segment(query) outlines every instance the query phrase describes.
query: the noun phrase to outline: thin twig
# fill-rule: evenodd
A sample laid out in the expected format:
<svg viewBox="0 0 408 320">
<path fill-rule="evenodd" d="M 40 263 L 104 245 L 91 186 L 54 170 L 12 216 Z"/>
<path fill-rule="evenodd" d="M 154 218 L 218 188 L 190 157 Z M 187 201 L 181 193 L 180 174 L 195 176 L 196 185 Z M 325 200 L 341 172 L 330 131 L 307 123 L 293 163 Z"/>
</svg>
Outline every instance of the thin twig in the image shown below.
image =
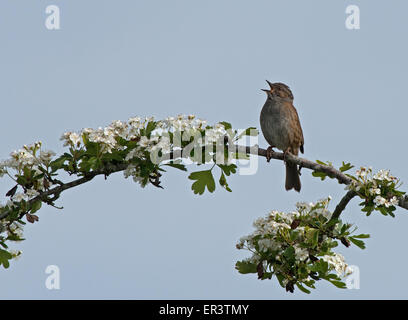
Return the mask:
<svg viewBox="0 0 408 320">
<path fill-rule="evenodd" d="M 346 194 L 341 200 L 338 204 L 333 212 L 332 216 L 330 220 L 334 220 L 339 218 L 340 214 L 343 212 L 347 205 L 357 194 L 354 190 L 351 190 L 346 193 Z"/>
</svg>

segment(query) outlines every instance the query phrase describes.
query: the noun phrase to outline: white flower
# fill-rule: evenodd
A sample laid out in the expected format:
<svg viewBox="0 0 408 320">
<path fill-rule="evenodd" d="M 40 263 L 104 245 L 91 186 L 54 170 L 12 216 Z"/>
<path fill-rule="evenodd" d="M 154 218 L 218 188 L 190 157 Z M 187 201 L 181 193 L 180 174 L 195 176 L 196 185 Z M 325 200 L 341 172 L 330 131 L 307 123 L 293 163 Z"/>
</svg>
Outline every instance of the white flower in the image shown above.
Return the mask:
<svg viewBox="0 0 408 320">
<path fill-rule="evenodd" d="M 10 253 L 15 261 L 19 259 L 22 253 L 22 251 L 20 250 L 10 250 Z"/>
<path fill-rule="evenodd" d="M 33 198 L 39 195 L 39 192 L 37 190 L 33 189 L 28 189 L 26 192 L 27 197 L 32 198 Z"/>
<path fill-rule="evenodd" d="M 392 206 L 397 206 L 399 203 L 399 201 L 397 197 L 395 196 L 394 196 L 389 200 L 391 201 L 389 201 Z"/>
<path fill-rule="evenodd" d="M 128 127 L 127 123 L 124 123 L 118 120 L 114 121 L 113 121 L 109 127 L 108 126 L 109 130 L 110 131 L 116 135 L 126 139 L 128 134 L 128 130 L 127 132 Z"/>
<path fill-rule="evenodd" d="M 368 168 L 362 167 L 361 166 L 359 170 L 356 170 L 356 175 L 359 177 L 364 178 L 367 174 L 368 170 L 366 169 Z"/>
<path fill-rule="evenodd" d="M 334 255 L 326 255 L 321 258 L 328 263 L 337 273 L 339 277 L 341 277 L 347 274 L 350 270 L 345 262 L 345 261 L 344 257 L 340 254 L 335 253 Z"/>
<path fill-rule="evenodd" d="M 40 157 L 39 157 L 42 163 L 48 164 L 52 159 L 52 157 L 56 155 L 56 153 L 50 150 L 45 150 L 40 152 Z"/>
<path fill-rule="evenodd" d="M 381 194 L 381 190 L 378 188 L 370 188 L 369 191 L 370 194 L 373 195 L 379 195 Z"/>
<path fill-rule="evenodd" d="M 146 136 L 142 136 L 139 142 L 139 145 L 142 147 L 148 147 L 150 142 L 148 138 Z"/>
<path fill-rule="evenodd" d="M 309 253 L 307 249 L 299 247 L 299 246 L 296 245 L 294 246 L 295 250 L 295 256 L 297 260 L 302 261 L 306 260 L 309 256 Z"/>
<path fill-rule="evenodd" d="M 78 145 L 80 142 L 80 136 L 76 133 L 74 132 L 69 135 L 69 139 L 73 145 Z"/>
<path fill-rule="evenodd" d="M 376 198 L 374 200 L 375 205 L 380 206 L 385 204 L 386 203 L 386 199 L 380 196 L 376 196 Z"/>
<path fill-rule="evenodd" d="M 78 146 L 80 142 L 80 137 L 77 133 L 73 132 L 66 132 L 61 136 L 60 140 L 64 140 L 64 146 L 72 145 L 73 146 Z"/>
<path fill-rule="evenodd" d="M 12 152 L 11 154 L 12 160 L 8 163 L 10 167 L 16 167 L 29 165 L 28 166 L 34 165 L 37 162 L 33 154 L 29 151 L 25 149 L 20 149 L 20 150 Z"/>
<path fill-rule="evenodd" d="M 136 149 L 132 149 L 127 155 L 126 154 L 125 161 L 128 161 L 134 158 L 137 158 L 142 156 L 143 154 L 140 150 L 135 148 Z"/>
<path fill-rule="evenodd" d="M 151 148 L 151 151 L 160 150 L 161 148 L 162 153 L 169 153 L 171 149 L 171 146 L 169 137 L 164 136 L 162 137 L 161 137 L 159 141 L 156 145 Z"/>
<path fill-rule="evenodd" d="M 28 200 L 28 196 L 26 194 L 19 192 L 15 194 L 12 198 L 12 200 L 16 202 L 21 202 L 19 201 L 26 200 L 24 201 Z"/>
</svg>

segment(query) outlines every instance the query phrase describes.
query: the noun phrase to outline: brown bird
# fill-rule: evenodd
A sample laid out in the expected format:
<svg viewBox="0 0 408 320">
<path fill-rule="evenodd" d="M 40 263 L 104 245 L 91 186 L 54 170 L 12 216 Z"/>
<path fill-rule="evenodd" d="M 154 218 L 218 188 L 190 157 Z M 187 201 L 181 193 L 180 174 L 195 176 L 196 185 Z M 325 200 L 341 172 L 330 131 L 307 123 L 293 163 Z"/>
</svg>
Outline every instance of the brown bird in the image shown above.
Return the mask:
<svg viewBox="0 0 408 320">
<path fill-rule="evenodd" d="M 271 90 L 261 89 L 267 93 L 267 99 L 262 109 L 260 116 L 260 123 L 262 132 L 266 140 L 270 145 L 267 151 L 267 161 L 270 161 L 274 146 L 283 151 L 285 156 L 289 152 L 297 157 L 299 150 L 303 153 L 304 138 L 297 111 L 293 105 L 293 95 L 289 87 L 282 83 L 271 83 L 267 81 Z M 294 189 L 299 192 L 301 188 L 301 184 L 297 165 L 291 164 L 285 161 L 286 169 L 286 176 L 285 189 L 288 190 Z"/>
</svg>

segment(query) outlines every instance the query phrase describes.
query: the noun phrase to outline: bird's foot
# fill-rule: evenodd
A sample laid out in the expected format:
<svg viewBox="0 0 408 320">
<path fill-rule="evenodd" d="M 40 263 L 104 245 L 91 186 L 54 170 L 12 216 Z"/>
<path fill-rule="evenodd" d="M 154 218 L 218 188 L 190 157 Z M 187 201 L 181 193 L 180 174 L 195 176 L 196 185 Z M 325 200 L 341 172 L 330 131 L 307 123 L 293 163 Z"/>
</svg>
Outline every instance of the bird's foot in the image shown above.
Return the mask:
<svg viewBox="0 0 408 320">
<path fill-rule="evenodd" d="M 284 163 L 288 162 L 286 160 L 287 155 L 289 152 L 289 148 L 287 149 L 283 152 L 283 159 Z"/>
<path fill-rule="evenodd" d="M 266 151 L 266 158 L 267 162 L 271 162 L 270 161 L 272 157 L 272 155 L 274 152 L 273 147 L 275 146 L 269 146 Z"/>
</svg>

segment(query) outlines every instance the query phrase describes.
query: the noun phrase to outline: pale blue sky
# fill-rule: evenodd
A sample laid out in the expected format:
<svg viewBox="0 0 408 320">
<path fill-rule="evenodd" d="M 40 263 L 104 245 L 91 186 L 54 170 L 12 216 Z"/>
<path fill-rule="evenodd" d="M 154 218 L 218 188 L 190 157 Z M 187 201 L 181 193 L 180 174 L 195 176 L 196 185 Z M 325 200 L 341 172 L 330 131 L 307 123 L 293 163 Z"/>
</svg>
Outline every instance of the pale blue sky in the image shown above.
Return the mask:
<svg viewBox="0 0 408 320">
<path fill-rule="evenodd" d="M 330 160 L 337 164 L 344 160 L 357 165 L 371 165 L 376 169 L 386 168 L 407 183 L 406 79 L 408 70 L 407 20 L 408 5 L 406 1 L 260 1 L 207 1 L 53 0 L 21 1 L 3 0 L 0 4 L 0 101 L 2 117 L 0 159 L 7 158 L 10 151 L 40 139 L 47 148 L 63 151 L 59 137 L 64 131 L 108 125 L 112 120 L 151 115 L 161 118 L 181 113 L 194 114 L 211 122 L 227 120 L 237 128 L 258 127 L 259 112 L 264 102 L 265 79 L 287 83 L 292 89 L 305 136 L 305 158 Z M 194 196 L 186 173 L 171 171 L 163 178 L 164 191 L 150 187 L 143 189 L 118 172 L 105 181 L 101 178 L 64 193 L 59 201 L 64 210 L 45 207 L 40 212 L 40 222 L 26 227 L 26 242 L 14 247 L 23 250 L 23 256 L 7 270 L 0 270 L 0 298 L 29 298 L 218 299 L 310 299 L 407 298 L 405 270 L 408 262 L 408 254 L 405 247 L 408 212 L 398 208 L 395 219 L 374 214 L 367 218 L 360 211 L 355 199 L 344 213 L 344 219 L 357 224 L 362 232 L 371 234 L 364 252 L 355 247 L 339 249 L 350 264 L 359 266 L 361 275 L 360 290 L 341 290 L 322 282 L 310 296 L 302 293 L 288 294 L 274 280 L 261 282 L 253 275 L 240 275 L 234 268 L 235 261 L 247 256 L 246 252 L 235 250 L 235 243 L 240 237 L 253 231 L 252 222 L 272 209 L 290 211 L 297 201 L 313 201 L 331 194 L 334 204 L 343 196 L 344 187 L 333 181 L 320 181 L 312 177 L 310 171 L 303 170 L 301 193 L 286 192 L 283 185 L 284 169 L 281 162 L 260 160 L 257 175 L 231 177 L 232 194 L 219 189 L 213 194 Z M 345 28 L 345 9 L 348 4 L 358 4 L 361 11 L 361 29 L 353 32 Z M 49 31 L 44 27 L 46 5 L 57 4 L 61 10 L 61 30 Z M 45 268 L 53 263 L 61 269 L 61 290 L 52 292 L 45 288 Z M 0 193 L 4 195 L 12 184 L 5 177 L 0 182 Z M 265 147 L 266 143 L 262 137 L 259 144 Z"/>
</svg>

